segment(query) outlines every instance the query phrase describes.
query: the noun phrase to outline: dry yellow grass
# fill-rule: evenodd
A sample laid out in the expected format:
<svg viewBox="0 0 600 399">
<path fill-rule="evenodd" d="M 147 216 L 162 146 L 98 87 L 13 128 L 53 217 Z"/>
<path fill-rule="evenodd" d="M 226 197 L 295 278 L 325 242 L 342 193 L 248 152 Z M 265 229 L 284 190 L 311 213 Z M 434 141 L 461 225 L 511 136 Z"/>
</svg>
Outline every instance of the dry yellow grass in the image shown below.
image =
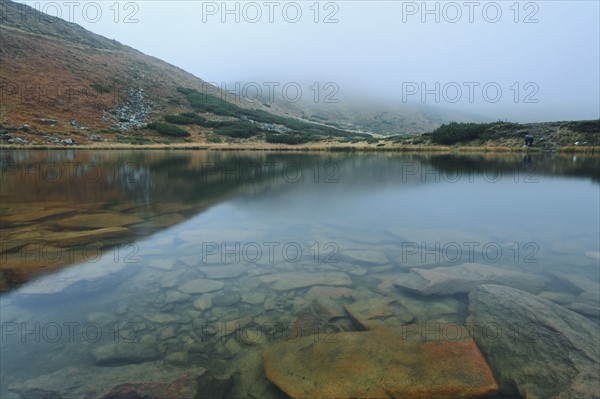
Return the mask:
<svg viewBox="0 0 600 399">
<path fill-rule="evenodd" d="M 558 149 L 559 154 L 560 153 L 575 153 L 596 154 L 596 155 L 600 154 L 600 146 L 563 146 Z"/>
<path fill-rule="evenodd" d="M 358 143 L 353 144 L 332 142 L 325 142 L 296 145 L 261 143 L 253 143 L 184 143 L 162 144 L 146 144 L 142 145 L 114 143 L 103 143 L 80 145 L 30 145 L 4 144 L 0 145 L 0 149 L 40 150 L 55 149 L 104 150 L 202 150 L 225 151 L 332 151 L 349 152 L 428 152 L 469 153 L 505 153 L 509 152 L 518 153 L 538 153 L 544 151 L 538 148 L 524 147 L 490 146 L 448 146 L 426 145 L 403 145 L 391 143 L 386 143 L 384 147 L 376 144 Z M 557 153 L 576 153 L 590 155 L 600 155 L 600 146 L 566 146 L 558 148 Z"/>
</svg>

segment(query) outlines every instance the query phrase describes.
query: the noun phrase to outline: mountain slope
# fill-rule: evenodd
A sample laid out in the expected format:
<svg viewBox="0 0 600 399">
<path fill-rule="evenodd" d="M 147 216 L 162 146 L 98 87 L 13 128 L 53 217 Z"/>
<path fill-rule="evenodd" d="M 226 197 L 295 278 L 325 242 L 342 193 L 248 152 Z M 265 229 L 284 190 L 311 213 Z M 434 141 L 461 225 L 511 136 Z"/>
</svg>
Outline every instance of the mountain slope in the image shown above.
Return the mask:
<svg viewBox="0 0 600 399">
<path fill-rule="evenodd" d="M 0 19 L 0 128 L 4 129 L 3 138 L 24 137 L 20 142 L 51 143 L 87 143 L 91 141 L 144 143 L 185 141 L 202 142 L 213 129 L 209 126 L 190 125 L 182 127 L 189 135 L 184 139 L 167 137 L 145 127 L 148 122 L 164 122 L 165 116 L 194 111 L 183 89 L 203 93 L 213 93 L 208 98 L 228 104 L 235 103 L 234 109 L 257 109 L 265 116 L 274 112 L 263 105 L 250 104 L 226 94 L 184 70 L 119 43 L 88 31 L 77 25 L 42 13 L 26 5 L 5 0 L 0 0 L 2 13 Z M 343 136 L 345 132 L 316 128 L 320 136 L 327 136 L 332 132 Z M 255 122 L 246 116 L 239 125 L 243 127 Z M 291 117 L 286 120 L 279 118 L 280 123 L 293 125 L 297 124 Z M 256 139 L 264 139 L 269 129 L 257 129 L 262 134 Z M 214 116 L 209 112 L 200 116 L 210 120 Z M 221 141 L 222 137 L 211 135 L 213 140 Z M 292 128 L 282 128 L 300 134 Z"/>
<path fill-rule="evenodd" d="M 430 132 L 441 125 L 452 121 L 473 122 L 473 119 L 462 114 L 443 110 L 438 107 L 434 111 L 421 104 L 410 104 L 381 99 L 348 95 L 341 96 L 335 103 L 318 103 L 311 101 L 302 101 L 295 103 L 280 101 L 278 105 L 290 113 L 297 115 L 309 121 L 330 123 L 342 129 L 358 130 L 367 133 L 375 133 L 382 136 L 401 135 Z"/>
<path fill-rule="evenodd" d="M 90 32 L 75 24 L 29 9 L 24 5 L 2 0 L 3 15 L 0 24 L 0 83 L 2 90 L 2 105 L 0 109 L 0 123 L 6 126 L 30 125 L 32 129 L 43 129 L 50 132 L 72 130 L 70 120 L 76 120 L 77 124 L 98 129 L 111 127 L 115 122 L 108 111 L 120 102 L 128 102 L 130 91 L 143 90 L 148 112 L 166 110 L 173 106 L 168 100 L 176 96 L 176 86 L 186 86 L 202 89 L 203 81 L 180 69 L 121 44 Z"/>
</svg>

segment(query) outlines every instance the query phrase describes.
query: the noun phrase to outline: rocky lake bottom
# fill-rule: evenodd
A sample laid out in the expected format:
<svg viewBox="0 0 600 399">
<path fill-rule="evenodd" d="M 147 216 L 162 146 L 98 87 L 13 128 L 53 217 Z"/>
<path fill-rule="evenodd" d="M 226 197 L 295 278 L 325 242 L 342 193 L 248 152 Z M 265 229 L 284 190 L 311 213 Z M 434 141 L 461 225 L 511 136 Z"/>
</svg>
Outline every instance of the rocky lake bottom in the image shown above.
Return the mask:
<svg viewBox="0 0 600 399">
<path fill-rule="evenodd" d="M 494 186 L 477 174 L 471 182 L 402 182 L 380 175 L 382 168 L 394 168 L 386 158 L 370 164 L 368 156 L 347 156 L 334 160 L 339 166 L 339 182 L 330 185 L 315 183 L 313 171 L 303 183 L 285 181 L 247 184 L 228 195 L 197 193 L 193 204 L 172 200 L 88 201 L 78 207 L 56 198 L 22 203 L 3 201 L 2 212 L 3 260 L 20 260 L 26 252 L 29 262 L 39 266 L 51 253 L 30 249 L 43 244 L 55 250 L 68 241 L 79 254 L 75 264 L 36 275 L 0 294 L 1 342 L 0 397 L 10 399 L 40 397 L 65 398 L 221 398 L 341 398 L 345 397 L 438 398 L 472 397 L 599 398 L 600 282 L 600 252 L 598 246 L 598 183 L 581 178 L 572 180 L 539 176 L 536 185 L 518 185 L 513 178 Z M 152 190 L 176 192 L 179 186 L 154 176 L 153 182 L 163 182 Z M 366 179 L 350 180 L 346 162 L 359 167 Z M 537 206 L 519 207 L 523 201 Z M 567 206 L 569 216 L 558 213 Z"/>
</svg>

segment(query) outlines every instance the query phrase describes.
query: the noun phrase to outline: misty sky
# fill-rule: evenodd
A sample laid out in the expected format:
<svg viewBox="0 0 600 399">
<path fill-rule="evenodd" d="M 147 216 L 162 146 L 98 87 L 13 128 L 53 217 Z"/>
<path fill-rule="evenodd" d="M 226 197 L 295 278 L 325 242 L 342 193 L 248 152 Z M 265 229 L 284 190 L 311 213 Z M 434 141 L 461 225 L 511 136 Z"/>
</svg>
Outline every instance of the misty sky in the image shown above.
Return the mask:
<svg viewBox="0 0 600 399">
<path fill-rule="evenodd" d="M 259 1 L 255 2 L 157 1 L 115 2 L 111 0 L 94 2 L 78 1 L 73 9 L 64 2 L 25 2 L 53 16 L 57 14 L 90 30 L 176 65 L 207 81 L 219 84 L 228 82 L 227 88 L 235 90 L 234 82 L 256 82 L 267 96 L 271 84 L 275 100 L 295 98 L 295 91 L 300 88 L 304 99 L 314 99 L 318 87 L 318 103 L 327 95 L 343 103 L 345 96 L 359 94 L 378 99 L 418 103 L 477 114 L 496 120 L 531 121 L 581 119 L 596 119 L 600 117 L 600 2 L 596 1 L 459 1 L 455 2 L 359 1 Z"/>
</svg>

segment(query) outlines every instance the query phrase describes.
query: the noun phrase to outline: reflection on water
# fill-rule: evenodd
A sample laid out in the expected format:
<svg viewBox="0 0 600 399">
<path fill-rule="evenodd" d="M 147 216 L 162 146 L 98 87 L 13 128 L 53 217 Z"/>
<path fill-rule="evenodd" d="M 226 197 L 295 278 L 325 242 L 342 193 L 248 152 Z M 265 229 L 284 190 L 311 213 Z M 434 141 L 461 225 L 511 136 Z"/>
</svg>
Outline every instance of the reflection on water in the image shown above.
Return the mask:
<svg viewBox="0 0 600 399">
<path fill-rule="evenodd" d="M 428 369 L 440 392 L 468 373 L 438 381 L 447 371 L 436 369 L 423 342 L 440 341 L 445 345 L 434 353 L 455 352 L 459 341 L 474 339 L 504 395 L 520 396 L 527 391 L 544 398 L 568 391 L 584 396 L 597 389 L 598 380 L 590 377 L 577 384 L 572 381 L 597 366 L 599 309 L 599 159 L 534 155 L 472 156 L 391 154 L 215 152 L 22 151 L 2 153 L 1 226 L 4 289 L 13 289 L 0 297 L 2 325 L 1 398 L 26 397 L 40 389 L 70 397 L 100 397 L 110 390 L 121 394 L 125 381 L 175 379 L 183 370 L 203 376 L 203 367 L 224 380 L 203 378 L 201 386 L 216 397 L 225 389 L 228 397 L 286 397 L 303 388 L 306 396 L 323 395 L 323 391 L 311 391 L 323 377 L 318 366 L 335 368 L 333 361 L 319 358 L 307 378 L 314 383 L 308 388 L 292 378 L 313 350 L 305 346 L 298 359 L 276 360 L 287 346 L 312 341 L 337 345 L 338 357 L 355 347 L 358 331 L 370 331 L 366 344 L 390 339 L 385 330 L 416 347 L 406 373 Z M 378 376 L 393 363 L 363 365 L 364 352 L 353 360 Z M 550 361 L 564 378 L 548 383 L 542 363 Z M 459 364 L 478 363 L 469 349 L 456 356 Z M 462 382 L 472 391 L 487 394 L 475 381 Z M 580 360 L 569 345 L 584 349 L 588 360 Z M 402 390 L 407 381 L 397 381 L 386 392 Z M 163 388 L 144 385 L 154 396 Z M 526 309 L 539 309 L 534 319 Z M 40 275 L 18 289 L 14 286 Z"/>
</svg>

